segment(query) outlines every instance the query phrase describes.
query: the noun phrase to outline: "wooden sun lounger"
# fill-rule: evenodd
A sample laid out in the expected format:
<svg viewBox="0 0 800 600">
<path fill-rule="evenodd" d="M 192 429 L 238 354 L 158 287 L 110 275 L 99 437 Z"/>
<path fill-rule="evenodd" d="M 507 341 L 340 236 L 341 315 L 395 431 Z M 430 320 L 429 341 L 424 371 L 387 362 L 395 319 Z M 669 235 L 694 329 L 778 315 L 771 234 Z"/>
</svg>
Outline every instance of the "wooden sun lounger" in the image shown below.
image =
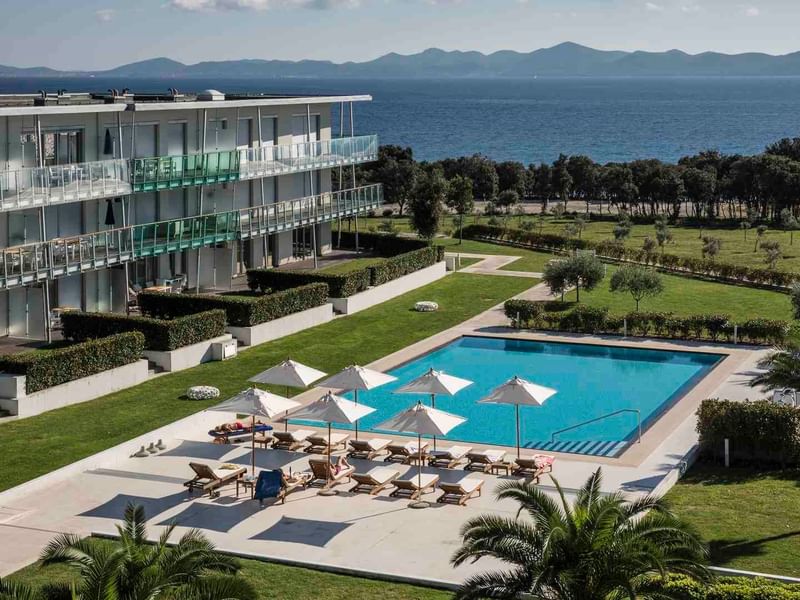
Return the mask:
<svg viewBox="0 0 800 600">
<path fill-rule="evenodd" d="M 502 450 L 485 450 L 483 451 L 471 452 L 467 454 L 468 463 L 464 468 L 468 471 L 480 471 L 486 473 L 491 473 L 496 470 L 501 469 L 510 469 L 511 463 L 505 461 L 506 452 Z"/>
<path fill-rule="evenodd" d="M 397 488 L 390 493 L 390 497 L 407 497 L 413 500 L 420 498 L 423 494 L 434 491 L 436 486 L 440 479 L 439 474 L 434 474 L 426 473 L 421 475 L 421 485 L 419 476 L 411 476 L 401 479 L 393 479 L 392 484 Z"/>
<path fill-rule="evenodd" d="M 533 481 L 538 484 L 541 476 L 552 472 L 554 460 L 553 456 L 537 454 L 532 457 L 522 457 L 517 459 L 511 474 L 518 476 L 522 476 Z"/>
<path fill-rule="evenodd" d="M 357 483 L 350 491 L 355 493 L 360 492 L 367 492 L 371 495 L 375 495 L 384 489 L 392 485 L 392 481 L 399 476 L 399 472 L 391 467 L 375 467 L 368 472 L 363 474 L 353 472 L 352 477 Z"/>
<path fill-rule="evenodd" d="M 306 438 L 310 445 L 304 449 L 305 452 L 310 453 L 324 454 L 328 453 L 328 439 L 327 435 L 313 435 Z M 349 435 L 345 433 L 332 433 L 330 437 L 330 452 L 345 448 Z"/>
<path fill-rule="evenodd" d="M 226 485 L 234 483 L 246 473 L 246 468 L 242 467 L 237 469 L 213 469 L 204 463 L 192 463 L 188 464 L 195 473 L 195 477 L 183 484 L 188 490 L 189 497 L 191 496 L 194 490 L 200 490 L 204 493 L 208 492 L 210 497 L 219 496 L 219 489 Z"/>
<path fill-rule="evenodd" d="M 346 480 L 351 482 L 351 477 L 356 470 L 352 467 L 345 469 L 334 475 L 331 470 L 331 464 L 327 459 L 321 460 L 309 459 L 309 466 L 312 472 L 312 478 L 307 485 L 328 489 Z"/>
<path fill-rule="evenodd" d="M 439 467 L 450 469 L 454 468 L 472 451 L 472 447 L 464 446 L 453 446 L 446 450 L 439 450 L 428 453 L 428 461 L 430 466 Z"/>
<path fill-rule="evenodd" d="M 410 464 L 415 460 L 420 460 L 425 458 L 425 453 L 428 446 L 428 442 L 423 442 L 422 447 L 418 449 L 416 443 L 409 442 L 404 444 L 393 443 L 386 446 L 390 454 L 384 458 L 384 462 L 400 462 L 404 464 Z"/>
<path fill-rule="evenodd" d="M 271 432 L 264 432 L 266 433 L 256 435 L 253 440 L 256 446 L 261 446 L 265 449 L 269 447 L 269 445 L 273 443 L 275 439 Z"/>
<path fill-rule="evenodd" d="M 349 440 L 350 450 L 347 454 L 348 458 L 355 458 L 367 460 L 371 460 L 383 453 L 392 442 L 392 440 L 380 438 L 373 438 L 369 440 Z"/>
<path fill-rule="evenodd" d="M 468 500 L 481 495 L 481 489 L 485 480 L 469 477 L 454 483 L 439 482 L 439 486 L 443 493 L 437 500 L 437 503 L 450 503 L 465 506 Z"/>
<path fill-rule="evenodd" d="M 299 449 L 305 446 L 309 437 L 314 435 L 315 431 L 300 429 L 302 430 L 288 431 L 281 432 L 279 431 L 273 431 L 273 436 L 275 440 L 272 448 L 293 451 Z"/>
</svg>

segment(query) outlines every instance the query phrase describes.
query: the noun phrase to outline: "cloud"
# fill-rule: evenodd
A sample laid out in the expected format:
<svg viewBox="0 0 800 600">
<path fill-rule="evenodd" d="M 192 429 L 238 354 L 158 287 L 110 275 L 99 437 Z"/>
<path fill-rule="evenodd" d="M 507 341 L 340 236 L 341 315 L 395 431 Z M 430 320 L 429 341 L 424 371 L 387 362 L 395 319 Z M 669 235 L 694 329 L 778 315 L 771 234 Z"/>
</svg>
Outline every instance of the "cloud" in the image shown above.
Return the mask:
<svg viewBox="0 0 800 600">
<path fill-rule="evenodd" d="M 114 19 L 115 15 L 115 9 L 101 9 L 96 11 L 95 12 L 95 16 L 98 21 L 105 23 L 110 22 Z"/>
<path fill-rule="evenodd" d="M 699 4 L 685 4 L 680 7 L 681 12 L 689 14 L 700 12 L 701 8 Z"/>
<path fill-rule="evenodd" d="M 760 16 L 760 10 L 756 7 L 748 7 L 744 9 L 744 15 L 748 17 L 756 17 Z"/>
<path fill-rule="evenodd" d="M 662 12 L 664 11 L 664 7 L 658 4 L 656 4 L 652 2 L 646 2 L 644 6 L 647 11 L 654 12 Z"/>
<path fill-rule="evenodd" d="M 302 8 L 324 10 L 338 8 L 353 8 L 360 5 L 360 0 L 169 0 L 168 5 L 174 8 L 187 11 L 262 11 L 280 8 Z"/>
</svg>

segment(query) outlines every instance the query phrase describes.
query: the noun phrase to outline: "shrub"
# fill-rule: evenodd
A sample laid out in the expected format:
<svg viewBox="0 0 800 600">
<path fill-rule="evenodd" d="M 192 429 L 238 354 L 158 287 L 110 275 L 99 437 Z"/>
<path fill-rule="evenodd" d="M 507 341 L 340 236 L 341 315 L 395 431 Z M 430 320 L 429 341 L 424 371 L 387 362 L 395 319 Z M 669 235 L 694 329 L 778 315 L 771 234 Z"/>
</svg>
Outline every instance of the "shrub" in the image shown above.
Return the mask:
<svg viewBox="0 0 800 600">
<path fill-rule="evenodd" d="M 327 302 L 328 288 L 325 283 L 314 283 L 278 292 L 264 295 L 229 294 L 223 295 L 198 294 L 174 294 L 155 292 L 142 292 L 139 296 L 139 302 L 144 315 L 162 319 L 170 319 L 207 310 L 219 309 L 224 310 L 227 324 L 236 327 L 247 327 L 256 325 L 298 312 L 319 306 Z"/>
<path fill-rule="evenodd" d="M 137 331 L 145 336 L 145 349 L 156 351 L 170 351 L 217 337 L 225 333 L 225 312 L 221 310 L 212 310 L 170 319 L 159 319 L 141 316 L 129 316 L 113 313 L 94 313 L 74 312 L 64 313 L 62 320 L 63 332 L 65 339 L 78 342 L 100 338 L 124 332 Z"/>
<path fill-rule="evenodd" d="M 661 584 L 667 597 L 677 600 L 800 600 L 800 586 L 762 579 L 734 578 L 719 578 L 709 583 L 703 583 L 685 576 L 670 576 Z"/>
<path fill-rule="evenodd" d="M 127 332 L 51 350 L 38 350 L 0 357 L 0 368 L 3 372 L 26 376 L 26 393 L 30 394 L 38 391 L 132 363 L 141 358 L 145 342 L 144 336 L 138 332 Z"/>
<path fill-rule="evenodd" d="M 430 266 L 437 262 L 437 249 L 433 247 L 426 247 L 420 249 L 398 255 L 387 259 L 376 265 L 369 268 L 371 285 L 376 286 L 398 278 L 408 274 Z"/>
<path fill-rule="evenodd" d="M 734 460 L 788 464 L 796 464 L 800 458 L 800 409 L 767 401 L 745 402 L 712 399 L 703 401 L 697 412 L 697 430 L 699 437 L 701 451 L 706 457 L 721 458 L 724 452 L 724 440 L 729 438 L 731 456 Z"/>
<path fill-rule="evenodd" d="M 537 326 L 545 310 L 543 303 L 528 300 L 516 299 L 510 299 L 505 302 L 504 307 L 505 316 L 511 320 L 514 327 L 533 327 Z"/>
<path fill-rule="evenodd" d="M 784 321 L 759 318 L 757 319 L 751 319 L 739 324 L 738 329 L 739 336 L 745 341 L 756 343 L 762 343 L 779 344 L 784 342 L 789 333 L 790 327 L 788 323 Z"/>
<path fill-rule="evenodd" d="M 301 271 L 284 271 L 272 269 L 252 269 L 247 271 L 248 285 L 251 290 L 277 290 L 281 291 L 317 283 L 323 283 L 327 285 L 330 297 L 341 298 L 352 296 L 369 288 L 371 279 L 371 272 L 369 268 L 364 268 L 340 274 L 327 274 L 323 272 Z"/>
<path fill-rule="evenodd" d="M 560 327 L 572 332 L 597 333 L 603 331 L 605 328 L 608 315 L 608 308 L 599 308 L 582 305 L 578 305 L 573 310 L 562 317 L 560 321 Z"/>
</svg>

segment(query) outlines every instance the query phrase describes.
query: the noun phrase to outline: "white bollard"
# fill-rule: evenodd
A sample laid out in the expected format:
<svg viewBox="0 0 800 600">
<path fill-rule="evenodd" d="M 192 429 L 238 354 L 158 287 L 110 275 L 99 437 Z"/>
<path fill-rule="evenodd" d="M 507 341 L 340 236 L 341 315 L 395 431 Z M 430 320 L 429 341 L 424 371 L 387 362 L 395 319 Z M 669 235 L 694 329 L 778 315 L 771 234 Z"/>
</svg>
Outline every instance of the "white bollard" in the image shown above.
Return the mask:
<svg viewBox="0 0 800 600">
<path fill-rule="evenodd" d="M 625 317 L 624 321 L 623 332 L 623 337 L 627 337 L 627 320 Z"/>
<path fill-rule="evenodd" d="M 734 325 L 734 332 L 733 343 L 736 344 L 738 343 L 738 325 Z"/>
<path fill-rule="evenodd" d="M 725 437 L 724 442 L 724 465 L 726 468 L 730 467 L 730 448 L 729 439 Z"/>
</svg>

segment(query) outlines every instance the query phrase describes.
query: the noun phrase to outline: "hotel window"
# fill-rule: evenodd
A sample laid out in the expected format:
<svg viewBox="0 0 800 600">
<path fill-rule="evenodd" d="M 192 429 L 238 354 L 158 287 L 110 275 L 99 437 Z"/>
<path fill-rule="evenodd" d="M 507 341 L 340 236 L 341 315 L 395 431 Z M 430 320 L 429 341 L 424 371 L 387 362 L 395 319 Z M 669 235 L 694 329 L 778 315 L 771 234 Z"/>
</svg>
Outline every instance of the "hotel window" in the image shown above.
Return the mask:
<svg viewBox="0 0 800 600">
<path fill-rule="evenodd" d="M 42 138 L 41 149 L 43 156 L 44 165 L 48 166 L 78 163 L 82 161 L 83 147 L 83 130 L 69 130 L 67 131 L 48 131 L 42 133 Z"/>
</svg>

